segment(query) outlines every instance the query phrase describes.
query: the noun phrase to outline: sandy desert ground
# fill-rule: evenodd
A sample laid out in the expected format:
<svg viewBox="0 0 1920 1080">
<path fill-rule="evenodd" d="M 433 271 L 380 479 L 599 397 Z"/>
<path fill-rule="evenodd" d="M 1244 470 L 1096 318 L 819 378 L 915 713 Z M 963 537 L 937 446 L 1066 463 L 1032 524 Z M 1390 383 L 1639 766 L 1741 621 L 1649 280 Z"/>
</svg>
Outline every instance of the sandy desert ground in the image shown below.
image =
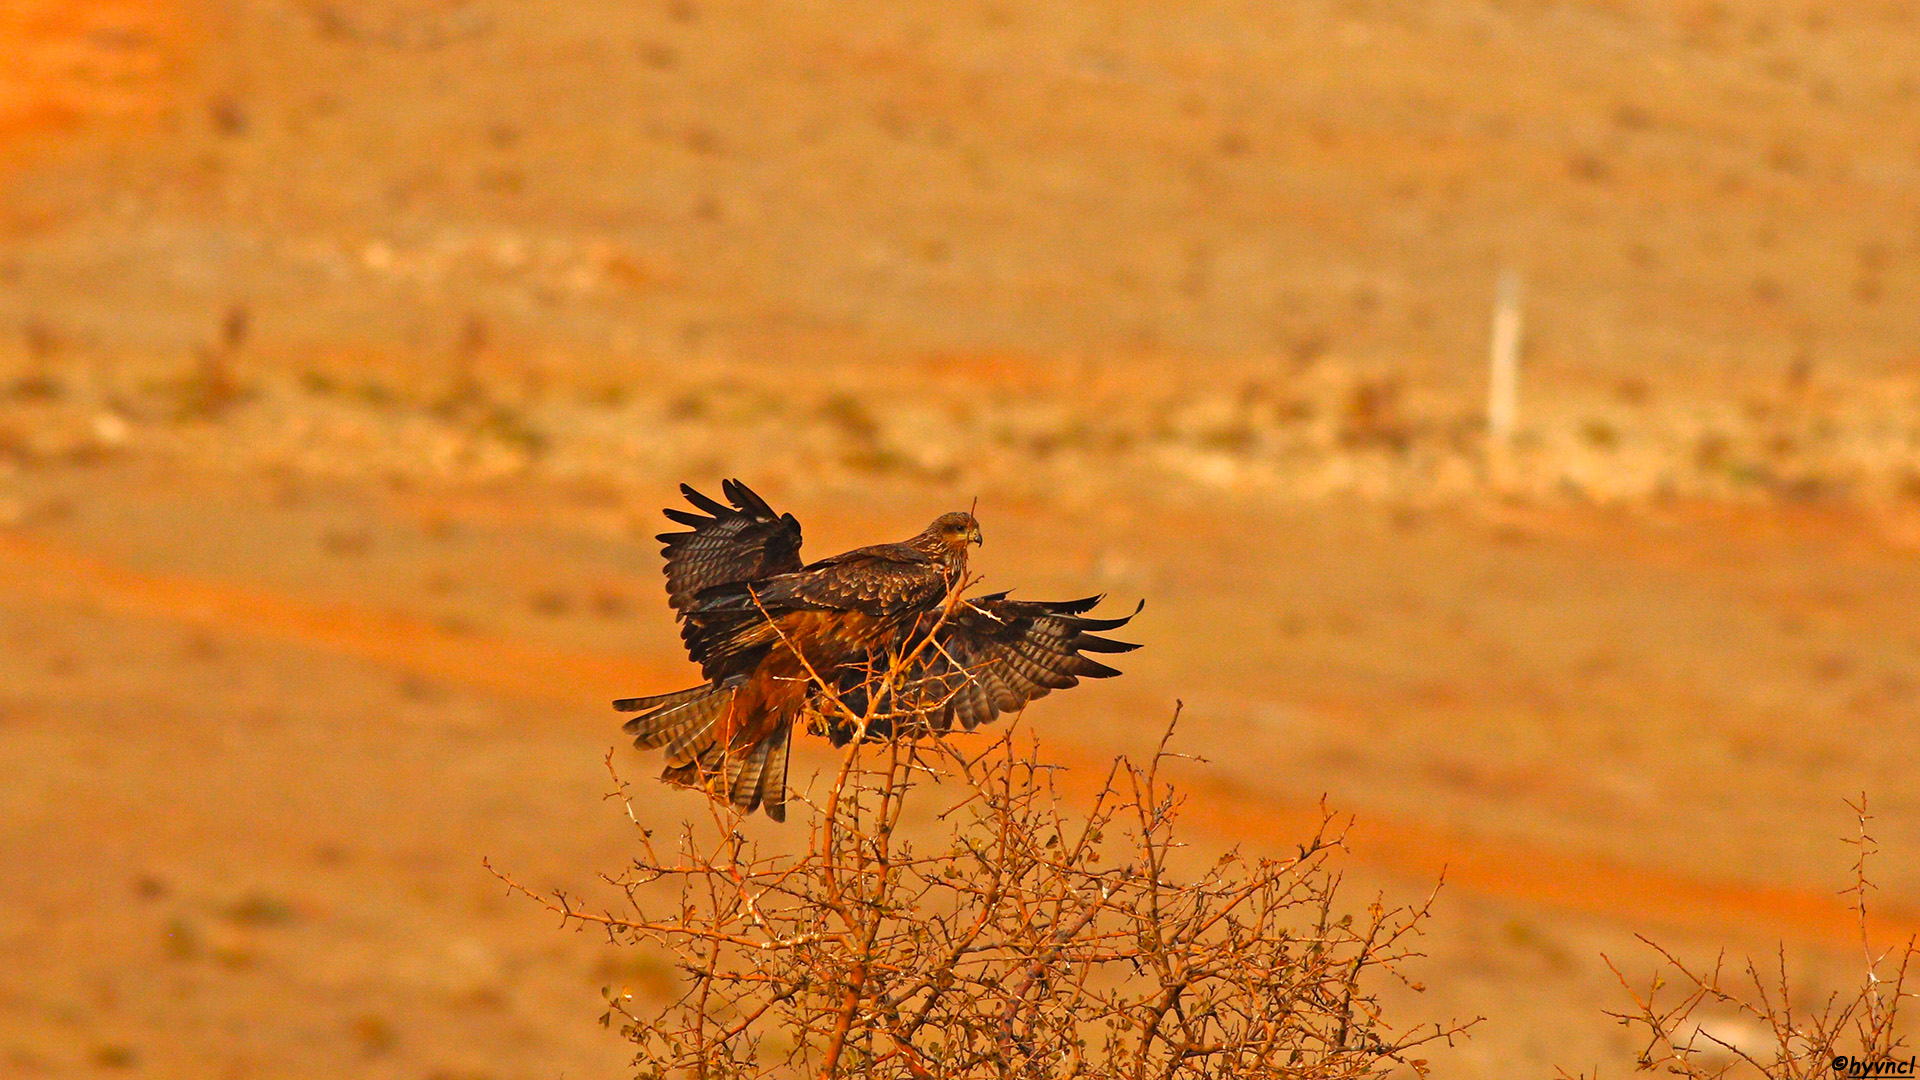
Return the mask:
<svg viewBox="0 0 1920 1080">
<path fill-rule="evenodd" d="M 597 1025 L 603 985 L 659 993 L 660 962 L 570 931 L 498 886 L 483 857 L 534 886 L 589 890 L 632 849 L 602 761 L 621 743 L 609 699 L 687 683 L 650 539 L 677 484 L 740 475 L 804 521 L 812 554 L 905 535 L 976 496 L 989 542 L 976 557 L 994 588 L 1148 601 L 1123 678 L 1047 699 L 1027 714 L 1057 760 L 1082 772 L 1150 747 L 1179 699 L 1194 842 L 1284 853 L 1328 802 L 1354 815 L 1347 895 L 1415 898 L 1446 874 L 1415 993 L 1390 992 L 1403 1023 L 1484 1015 L 1471 1040 L 1432 1057 L 1442 1080 L 1631 1069 L 1636 1046 L 1602 1012 L 1626 1004 L 1603 954 L 1639 978 L 1648 934 L 1692 957 L 1774 950 L 1810 1000 L 1861 978 L 1845 800 L 1867 793 L 1875 818 L 1876 942 L 1920 932 L 1920 816 L 1914 759 L 1920 650 L 1920 15 L 1908 3 L 1316 2 L 1293 5 L 604 3 L 306 0 L 14 0 L 0 20 L 0 596 L 0 1064 L 18 1076 L 541 1078 L 623 1075 L 628 1047 Z M 1482 414 L 1487 310 L 1499 270 L 1524 275 L 1528 329 L 1517 440 L 1490 453 Z M 643 820 L 671 825 L 693 797 L 644 784 Z M 613 761 L 639 779 L 654 763 L 621 746 Z"/>
</svg>

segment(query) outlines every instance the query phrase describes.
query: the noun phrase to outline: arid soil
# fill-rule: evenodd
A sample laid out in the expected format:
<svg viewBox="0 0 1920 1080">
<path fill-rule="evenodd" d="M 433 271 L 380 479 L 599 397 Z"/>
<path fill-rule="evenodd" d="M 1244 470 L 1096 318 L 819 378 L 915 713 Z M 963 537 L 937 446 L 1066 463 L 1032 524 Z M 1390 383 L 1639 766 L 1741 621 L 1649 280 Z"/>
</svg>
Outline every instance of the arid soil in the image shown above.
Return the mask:
<svg viewBox="0 0 1920 1080">
<path fill-rule="evenodd" d="M 653 534 L 677 484 L 740 475 L 804 521 L 811 554 L 904 535 L 978 495 L 990 586 L 1147 602 L 1123 678 L 1045 699 L 1024 718 L 1072 777 L 1151 748 L 1179 701 L 1193 843 L 1285 853 L 1328 803 L 1355 816 L 1345 886 L 1351 903 L 1419 898 L 1445 875 L 1415 993 L 1383 987 L 1402 1023 L 1485 1015 L 1470 1041 L 1431 1056 L 1443 1079 L 1629 1070 L 1638 1047 L 1603 1014 L 1649 966 L 1643 933 L 1696 957 L 1781 954 L 1809 1000 L 1862 978 L 1846 800 L 1867 793 L 1883 854 L 1871 864 L 1876 943 L 1920 930 L 1920 815 L 1911 745 L 1920 697 L 1919 161 L 1909 133 L 1920 129 L 1919 17 L 1904 5 L 1313 3 L 1277 8 L 871 4 L 821 14 L 808 6 L 301 0 L 66 5 L 31 0 L 0 17 L 0 537 L 0 1070 L 25 1076 L 545 1078 L 622 1075 L 626 1045 L 596 1024 L 602 987 L 658 996 L 672 977 L 659 960 L 561 929 L 484 870 L 591 894 L 632 848 L 606 765 L 639 782 L 641 823 L 669 828 L 696 804 L 646 779 L 658 763 L 621 745 L 609 699 L 690 682 L 661 593 Z M 1526 275 L 1528 332 L 1516 444 L 1488 448 L 1480 403 L 1491 280 L 1509 266 Z M 826 760 L 803 744 L 796 778 Z"/>
</svg>

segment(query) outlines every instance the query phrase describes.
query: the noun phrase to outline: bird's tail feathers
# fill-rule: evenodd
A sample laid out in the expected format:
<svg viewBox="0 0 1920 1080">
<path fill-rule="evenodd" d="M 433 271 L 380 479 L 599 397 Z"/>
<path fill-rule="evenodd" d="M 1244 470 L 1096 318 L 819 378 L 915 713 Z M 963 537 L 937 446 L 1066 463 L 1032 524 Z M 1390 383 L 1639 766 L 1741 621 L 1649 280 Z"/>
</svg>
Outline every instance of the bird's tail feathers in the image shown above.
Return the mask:
<svg viewBox="0 0 1920 1080">
<path fill-rule="evenodd" d="M 615 709 L 641 713 L 624 724 L 623 730 L 634 737 L 636 747 L 647 749 L 665 747 L 669 764 L 680 765 L 697 758 L 713 741 L 712 731 L 716 723 L 732 703 L 736 687 L 730 684 L 708 684 L 668 694 L 615 701 Z"/>
<path fill-rule="evenodd" d="M 720 732 L 735 725 L 718 723 L 733 706 L 737 684 L 703 685 L 669 694 L 618 701 L 615 708 L 641 713 L 623 726 L 639 748 L 664 748 L 667 767 L 661 776 L 666 782 L 699 789 L 726 800 L 745 815 L 763 807 L 773 820 L 784 821 L 789 735 L 785 725 L 754 743 L 738 747 L 720 739 Z"/>
<path fill-rule="evenodd" d="M 784 725 L 727 763 L 727 796 L 730 802 L 744 813 L 751 813 L 756 807 L 763 807 L 770 818 L 776 821 L 784 821 L 790 725 Z"/>
</svg>

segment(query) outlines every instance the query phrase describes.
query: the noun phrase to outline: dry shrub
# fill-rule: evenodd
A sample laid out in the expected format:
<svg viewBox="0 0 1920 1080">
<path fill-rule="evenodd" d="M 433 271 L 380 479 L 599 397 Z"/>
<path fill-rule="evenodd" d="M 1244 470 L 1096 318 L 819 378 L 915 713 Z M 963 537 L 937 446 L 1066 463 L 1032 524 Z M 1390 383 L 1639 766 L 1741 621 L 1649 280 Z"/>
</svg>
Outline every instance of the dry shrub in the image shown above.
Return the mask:
<svg viewBox="0 0 1920 1080">
<path fill-rule="evenodd" d="M 1637 1060 L 1640 1071 L 1662 1071 L 1691 1080 L 1714 1080 L 1740 1074 L 1783 1080 L 1847 1077 L 1850 1063 L 1903 1062 L 1913 1053 L 1900 1022 L 1902 1000 L 1917 995 L 1906 987 L 1920 948 L 1920 939 L 1909 937 L 1902 947 L 1876 952 L 1872 944 L 1866 899 L 1871 888 L 1866 863 L 1876 851 L 1864 797 L 1849 805 L 1859 820 L 1859 835 L 1848 842 L 1856 848 L 1853 895 L 1865 976 L 1857 990 L 1810 1002 L 1789 983 L 1784 945 L 1770 964 L 1748 959 L 1737 973 L 1729 971 L 1723 952 L 1710 968 L 1693 967 L 1645 936 L 1638 938 L 1661 957 L 1661 970 L 1644 990 L 1635 986 L 1613 967 L 1632 1003 L 1631 1009 L 1607 1014 L 1647 1038 Z M 1740 1018 L 1731 1024 L 1709 1018 L 1730 1013 Z"/>
<path fill-rule="evenodd" d="M 679 969 L 678 997 L 659 1009 L 609 990 L 607 1016 L 636 1046 L 640 1077 L 1281 1077 L 1322 1080 L 1375 1076 L 1398 1064 L 1426 1073 L 1415 1048 L 1454 1040 L 1466 1024 L 1397 1029 L 1385 1020 L 1371 988 L 1380 978 L 1397 978 L 1430 905 L 1343 912 L 1330 859 L 1340 848 L 1342 826 L 1330 813 L 1291 858 L 1202 857 L 1174 836 L 1181 800 L 1162 773 L 1173 755 L 1164 739 L 1144 766 L 1120 758 L 1084 810 L 1074 811 L 1032 745 L 1012 728 L 970 757 L 948 739 L 852 742 L 825 786 L 792 850 L 766 851 L 738 834 L 731 812 L 715 806 L 711 820 L 685 826 L 668 851 L 643 829 L 633 868 L 609 880 L 625 892 L 627 911 L 594 911 L 562 892 L 536 898 L 571 924 L 601 928 L 615 944 L 663 948 Z"/>
</svg>

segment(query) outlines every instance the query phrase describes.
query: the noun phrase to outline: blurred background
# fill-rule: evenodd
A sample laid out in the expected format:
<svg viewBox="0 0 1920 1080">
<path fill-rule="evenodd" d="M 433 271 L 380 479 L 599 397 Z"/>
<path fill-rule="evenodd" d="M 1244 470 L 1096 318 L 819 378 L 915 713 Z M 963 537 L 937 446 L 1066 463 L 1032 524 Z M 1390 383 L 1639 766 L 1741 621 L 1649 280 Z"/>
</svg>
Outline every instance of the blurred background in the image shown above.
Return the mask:
<svg viewBox="0 0 1920 1080">
<path fill-rule="evenodd" d="M 1912 749 L 1920 678 L 1920 7 L 1765 0 L 1303 0 L 1297 3 L 736 3 L 729 0 L 4 0 L 0 12 L 0 892 L 0 1071 L 25 1076 L 538 1078 L 619 1075 L 627 1046 L 597 1025 L 602 989 L 659 995 L 672 973 L 506 897 L 482 856 L 530 885 L 587 891 L 632 853 L 604 759 L 638 782 L 640 820 L 667 827 L 698 808 L 623 744 L 608 699 L 686 685 L 652 540 L 678 484 L 738 475 L 804 521 L 811 555 L 902 537 L 978 496 L 989 586 L 1147 602 L 1124 678 L 1046 699 L 1027 714 L 1056 758 L 1084 769 L 1151 746 L 1180 698 L 1194 843 L 1282 854 L 1307 830 L 1320 796 L 1354 815 L 1349 899 L 1413 899 L 1448 874 L 1415 976 L 1427 990 L 1383 987 L 1402 1024 L 1484 1014 L 1473 1040 L 1431 1057 L 1442 1079 L 1628 1070 L 1639 1047 L 1602 1012 L 1628 1005 L 1603 954 L 1632 977 L 1649 968 L 1643 932 L 1694 958 L 1775 950 L 1809 999 L 1860 983 L 1863 943 L 1847 909 L 1861 792 L 1874 812 L 1876 942 L 1920 929 L 1920 814 Z M 1521 328 L 1512 426 L 1488 430 L 1491 330 L 1499 294 Z"/>
</svg>

